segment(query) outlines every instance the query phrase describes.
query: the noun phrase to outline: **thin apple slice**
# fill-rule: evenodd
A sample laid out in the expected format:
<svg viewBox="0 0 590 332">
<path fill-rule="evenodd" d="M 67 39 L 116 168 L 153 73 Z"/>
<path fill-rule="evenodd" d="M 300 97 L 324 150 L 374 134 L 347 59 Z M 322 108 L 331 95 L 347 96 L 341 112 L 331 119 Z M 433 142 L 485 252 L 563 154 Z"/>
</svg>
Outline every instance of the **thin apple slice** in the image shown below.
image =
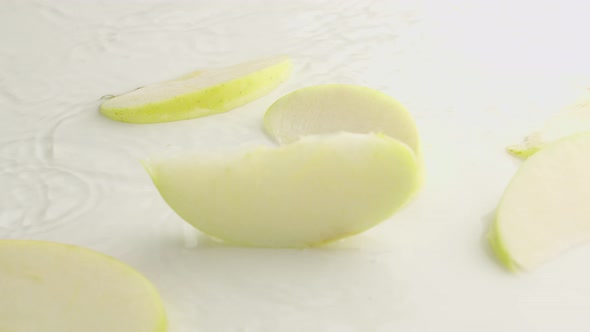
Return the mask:
<svg viewBox="0 0 590 332">
<path fill-rule="evenodd" d="M 75 246 L 39 241 L 15 240 L 0 240 L 0 331 L 13 332 L 31 332 L 35 331 L 52 332 L 78 331 L 91 332 L 166 332 L 166 319 L 162 303 L 156 289 L 140 274 L 128 266 L 112 258 L 90 250 Z"/>
<path fill-rule="evenodd" d="M 195 155 L 161 160 L 155 159 L 144 161 L 144 165 L 163 198 L 178 215 L 198 229 L 214 237 L 239 245 L 263 247 L 308 247 L 332 241 L 364 231 L 387 219 L 411 197 L 420 181 L 416 158 L 412 151 L 404 144 L 385 135 L 342 133 L 324 136 L 308 136 L 294 143 L 277 148 L 260 148 L 245 154 L 212 157 Z"/>
<path fill-rule="evenodd" d="M 526 137 L 522 143 L 511 145 L 506 148 L 509 152 L 521 158 L 526 158 L 532 155 L 551 143 L 566 137 L 576 134 L 590 131 L 590 99 L 586 98 L 564 109 L 548 120 L 546 124 Z"/>
<path fill-rule="evenodd" d="M 544 148 L 524 162 L 505 192 L 498 207 L 496 219 L 492 229 L 491 239 L 492 247 L 502 262 L 512 270 L 521 269 L 530 270 L 574 247 L 590 240 L 590 205 L 588 201 L 590 194 L 590 134 L 579 134 L 559 141 Z"/>
<path fill-rule="evenodd" d="M 340 84 L 328 84 L 308 87 L 293 92 L 281 98 L 270 106 L 264 117 L 265 130 L 276 140 L 280 143 L 290 143 L 304 136 L 331 133 L 343 131 L 357 133 L 380 132 L 395 138 L 409 146 L 419 156 L 419 137 L 415 122 L 410 114 L 401 103 L 384 93 L 373 89 L 361 86 Z"/>
<path fill-rule="evenodd" d="M 269 92 L 288 78 L 291 72 L 292 64 L 289 58 L 285 56 L 279 56 L 271 58 L 244 63 L 224 68 L 193 72 L 176 79 L 146 86 L 122 95 L 111 98 L 104 102 L 100 108 L 101 113 L 108 117 L 118 121 L 136 123 L 153 123 L 175 121 L 195 118 L 228 111 L 261 97 Z"/>
</svg>

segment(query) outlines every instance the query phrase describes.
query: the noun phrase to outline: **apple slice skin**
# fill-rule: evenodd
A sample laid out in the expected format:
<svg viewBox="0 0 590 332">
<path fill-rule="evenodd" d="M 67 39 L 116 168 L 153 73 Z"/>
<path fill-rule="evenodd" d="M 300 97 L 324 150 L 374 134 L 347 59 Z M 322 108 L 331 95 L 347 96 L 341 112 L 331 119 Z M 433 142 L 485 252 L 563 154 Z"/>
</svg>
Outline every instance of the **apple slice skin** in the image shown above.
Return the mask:
<svg viewBox="0 0 590 332">
<path fill-rule="evenodd" d="M 46 241 L 26 240 L 0 240 L 0 281 L 0 294 L 0 331 L 21 332 L 42 331 L 46 332 L 73 331 L 97 332 L 101 331 L 120 332 L 164 332 L 168 329 L 165 311 L 157 290 L 146 278 L 129 266 L 109 256 L 81 247 Z M 120 314 L 121 310 L 129 315 L 120 324 L 109 314 Z M 118 281 L 128 285 L 124 288 L 117 284 Z M 26 301 L 31 297 L 35 298 L 34 303 Z M 152 321 L 145 324 L 141 319 L 147 319 Z"/>
<path fill-rule="evenodd" d="M 108 100 L 101 105 L 100 112 L 107 117 L 118 121 L 132 123 L 155 123 L 177 121 L 195 118 L 225 112 L 246 104 L 265 95 L 286 80 L 290 76 L 292 69 L 291 61 L 287 56 L 276 57 L 271 65 L 255 72 L 247 73 L 243 76 L 196 90 L 190 91 L 164 99 L 138 105 L 120 107 L 120 95 Z M 121 96 L 129 97 L 135 95 L 150 93 L 147 89 L 156 93 L 171 85 L 189 84 L 193 80 L 199 80 L 205 77 L 214 75 L 215 70 L 209 71 L 196 71 L 172 80 L 140 88 Z"/>
<path fill-rule="evenodd" d="M 274 149 L 261 148 L 242 155 L 215 161 L 211 159 L 192 156 L 162 161 L 144 161 L 144 165 L 163 198 L 176 213 L 199 230 L 216 238 L 241 246 L 302 248 L 320 245 L 362 232 L 385 220 L 406 203 L 414 193 L 420 181 L 417 162 L 414 153 L 404 144 L 385 135 L 341 133 L 332 135 L 306 137 L 294 143 Z"/>
<path fill-rule="evenodd" d="M 553 142 L 533 155 L 524 162 L 506 190 L 498 207 L 496 219 L 489 233 L 490 245 L 500 261 L 511 271 L 531 270 L 577 246 L 590 241 L 590 220 L 585 216 L 590 215 L 590 208 L 585 200 L 588 196 L 590 185 L 590 158 L 584 157 L 590 155 L 590 133 L 581 133 Z"/>
<path fill-rule="evenodd" d="M 508 252 L 503 243 L 498 231 L 498 225 L 495 219 L 488 235 L 489 244 L 493 252 L 500 263 L 511 272 L 518 272 L 519 268 Z"/>
<path fill-rule="evenodd" d="M 264 116 L 264 126 L 269 135 L 280 143 L 290 143 L 306 135 L 326 134 L 344 131 L 358 133 L 364 133 L 379 132 L 393 137 L 406 144 L 420 157 L 420 149 L 419 136 L 415 122 L 409 112 L 400 102 L 383 92 L 362 86 L 345 84 L 326 84 L 302 88 L 284 96 L 271 105 Z"/>
<path fill-rule="evenodd" d="M 523 143 L 519 144 L 511 145 L 506 148 L 508 152 L 509 152 L 513 155 L 522 159 L 525 159 L 531 156 L 541 150 L 542 146 L 532 146 L 526 144 L 526 143 Z"/>
</svg>

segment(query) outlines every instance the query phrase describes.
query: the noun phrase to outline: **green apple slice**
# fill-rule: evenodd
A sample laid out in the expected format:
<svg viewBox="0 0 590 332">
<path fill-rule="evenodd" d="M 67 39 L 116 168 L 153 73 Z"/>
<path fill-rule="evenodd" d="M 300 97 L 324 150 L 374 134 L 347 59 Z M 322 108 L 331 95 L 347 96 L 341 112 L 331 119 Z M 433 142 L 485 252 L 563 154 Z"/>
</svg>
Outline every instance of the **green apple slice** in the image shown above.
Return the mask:
<svg viewBox="0 0 590 332">
<path fill-rule="evenodd" d="M 140 274 L 128 266 L 108 256 L 80 247 L 49 242 L 21 240 L 0 240 L 0 331 L 13 332 L 31 332 L 35 331 L 52 332 L 78 331 L 91 332 L 166 332 L 166 317 L 160 298 L 155 288 Z"/>
<path fill-rule="evenodd" d="M 144 161 L 144 165 L 162 196 L 168 204 L 178 215 L 198 229 L 214 237 L 239 245 L 263 247 L 306 247 L 322 244 L 365 231 L 391 216 L 397 210 L 411 197 L 420 181 L 416 158 L 412 151 L 404 144 L 385 135 L 344 133 L 323 136 L 308 136 L 294 143 L 276 148 L 259 148 L 247 153 L 228 156 L 190 156 Z"/>
<path fill-rule="evenodd" d="M 289 77 L 293 65 L 287 56 L 279 56 L 266 59 L 248 62 L 224 68 L 193 72 L 176 79 L 143 87 L 122 95 L 111 98 L 104 102 L 100 108 L 101 113 L 112 119 L 124 122 L 139 123 L 153 123 L 175 121 L 189 119 L 228 111 L 261 97 L 269 92 Z"/>
<path fill-rule="evenodd" d="M 568 107 L 549 119 L 546 124 L 526 137 L 522 143 L 508 146 L 507 149 L 510 153 L 522 158 L 527 158 L 551 143 L 566 137 L 576 134 L 590 131 L 590 100 L 586 99 Z"/>
<path fill-rule="evenodd" d="M 552 144 L 541 150 L 524 162 L 506 190 L 498 207 L 495 223 L 492 227 L 491 240 L 492 247 L 502 262 L 512 270 L 522 269 L 530 270 L 555 257 L 571 248 L 590 240 L 590 205 L 588 201 L 590 194 L 590 134 L 586 133 L 569 137 Z"/>
<path fill-rule="evenodd" d="M 369 88 L 361 86 L 341 84 L 328 84 L 308 87 L 293 92 L 281 98 L 269 107 L 264 117 L 264 125 L 267 132 L 279 143 L 290 143 L 304 136 L 331 133 L 343 131 L 357 133 L 381 132 L 407 144 L 419 157 L 420 153 L 418 129 L 411 115 L 402 104 L 385 93 Z"/>
</svg>

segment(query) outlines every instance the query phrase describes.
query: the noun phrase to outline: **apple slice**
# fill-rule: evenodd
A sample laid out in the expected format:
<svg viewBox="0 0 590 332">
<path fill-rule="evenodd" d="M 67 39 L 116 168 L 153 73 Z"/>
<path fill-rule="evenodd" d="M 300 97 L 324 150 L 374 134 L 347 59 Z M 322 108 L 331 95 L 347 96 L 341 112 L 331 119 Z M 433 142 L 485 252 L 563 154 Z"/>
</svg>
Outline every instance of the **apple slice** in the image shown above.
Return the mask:
<svg viewBox="0 0 590 332">
<path fill-rule="evenodd" d="M 412 196 L 419 182 L 419 173 L 416 159 L 412 151 L 404 144 L 385 135 L 341 133 L 324 136 L 308 136 L 294 143 L 277 148 L 259 148 L 248 153 L 229 156 L 190 156 L 144 161 L 144 165 L 165 201 L 184 219 L 198 229 L 214 237 L 239 245 L 263 247 L 308 247 L 332 241 L 364 231 L 388 218 Z"/>
<path fill-rule="evenodd" d="M 590 194 L 590 134 L 579 134 L 559 141 L 546 147 L 525 161 L 511 182 L 504 194 L 497 210 L 496 219 L 491 231 L 491 244 L 501 261 L 511 269 L 531 269 L 577 245 L 590 240 L 590 205 L 588 201 Z"/>
<path fill-rule="evenodd" d="M 384 93 L 367 87 L 341 84 L 328 84 L 308 87 L 293 92 L 281 98 L 269 107 L 264 117 L 264 125 L 267 132 L 280 143 L 290 143 L 304 136 L 331 133 L 343 131 L 357 133 L 381 132 L 399 140 L 407 145 L 419 156 L 419 135 L 413 118 L 401 103 Z"/>
<path fill-rule="evenodd" d="M 244 63 L 225 68 L 213 69 L 205 71 L 196 71 L 176 79 L 143 87 L 122 95 L 111 98 L 104 102 L 100 108 L 101 113 L 112 119 L 125 122 L 138 123 L 151 123 L 175 121 L 194 118 L 228 111 L 265 95 L 289 77 L 292 66 L 290 59 L 284 55 L 271 58 Z"/>
<path fill-rule="evenodd" d="M 547 145 L 560 139 L 576 134 L 590 131 L 590 99 L 588 97 L 568 107 L 558 113 L 550 119 L 547 122 L 543 127 L 527 136 L 522 143 L 508 146 L 507 149 L 510 153 L 522 158 L 526 158 L 532 155 Z"/>
<path fill-rule="evenodd" d="M 49 242 L 20 240 L 0 240 L 0 331 L 13 332 L 31 332 L 35 331 L 52 332 L 78 331 L 91 332 L 166 332 L 166 319 L 164 309 L 156 289 L 140 274 L 128 266 L 108 256 L 80 247 Z"/>
</svg>

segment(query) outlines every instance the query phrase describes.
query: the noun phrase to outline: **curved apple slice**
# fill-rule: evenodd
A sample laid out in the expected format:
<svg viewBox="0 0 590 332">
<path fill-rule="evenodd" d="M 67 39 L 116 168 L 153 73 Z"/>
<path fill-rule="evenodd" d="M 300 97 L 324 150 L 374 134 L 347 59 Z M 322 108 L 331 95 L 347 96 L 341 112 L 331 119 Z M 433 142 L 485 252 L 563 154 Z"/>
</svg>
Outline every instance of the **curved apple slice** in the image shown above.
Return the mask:
<svg viewBox="0 0 590 332">
<path fill-rule="evenodd" d="M 228 111 L 265 95 L 289 77 L 292 66 L 290 59 L 284 55 L 267 59 L 254 61 L 223 68 L 193 72 L 177 79 L 143 87 L 122 95 L 111 98 L 104 102 L 100 108 L 101 113 L 112 119 L 125 122 L 138 123 L 151 123 L 175 121 L 194 118 Z"/>
<path fill-rule="evenodd" d="M 543 127 L 527 136 L 522 143 L 508 146 L 507 149 L 510 153 L 522 158 L 526 158 L 534 154 L 546 146 L 551 143 L 572 135 L 590 131 L 590 99 L 586 99 L 568 107 L 549 119 Z"/>
<path fill-rule="evenodd" d="M 490 238 L 492 247 L 502 262 L 511 269 L 531 269 L 577 245 L 590 240 L 590 205 L 587 200 L 590 195 L 590 134 L 580 134 L 559 141 L 544 148 L 524 162 L 505 192 L 500 202 Z"/>
<path fill-rule="evenodd" d="M 395 138 L 409 146 L 419 156 L 419 137 L 415 122 L 410 114 L 401 103 L 384 93 L 367 87 L 341 84 L 328 84 L 308 87 L 293 92 L 281 98 L 269 107 L 264 117 L 264 125 L 268 133 L 280 143 L 288 143 L 308 135 L 325 134 L 343 131 L 347 132 L 360 133 L 380 132 Z"/>
<path fill-rule="evenodd" d="M 322 244 L 364 231 L 388 218 L 410 198 L 419 183 L 419 175 L 417 162 L 413 153 L 405 144 L 384 135 L 342 133 L 325 136 L 308 136 L 294 143 L 277 148 L 260 148 L 245 154 L 224 158 L 218 157 L 192 156 L 161 160 L 147 160 L 144 164 L 165 201 L 184 219 L 198 229 L 214 237 L 240 245 L 267 247 L 304 247 Z"/>
<path fill-rule="evenodd" d="M 12 240 L 0 240 L 0 331 L 21 332 L 39 331 L 50 332 L 78 331 L 93 332 L 164 332 L 166 328 L 166 319 L 162 303 L 156 290 L 143 276 L 128 266 L 112 258 L 90 250 L 74 246 L 40 241 Z"/>
</svg>

